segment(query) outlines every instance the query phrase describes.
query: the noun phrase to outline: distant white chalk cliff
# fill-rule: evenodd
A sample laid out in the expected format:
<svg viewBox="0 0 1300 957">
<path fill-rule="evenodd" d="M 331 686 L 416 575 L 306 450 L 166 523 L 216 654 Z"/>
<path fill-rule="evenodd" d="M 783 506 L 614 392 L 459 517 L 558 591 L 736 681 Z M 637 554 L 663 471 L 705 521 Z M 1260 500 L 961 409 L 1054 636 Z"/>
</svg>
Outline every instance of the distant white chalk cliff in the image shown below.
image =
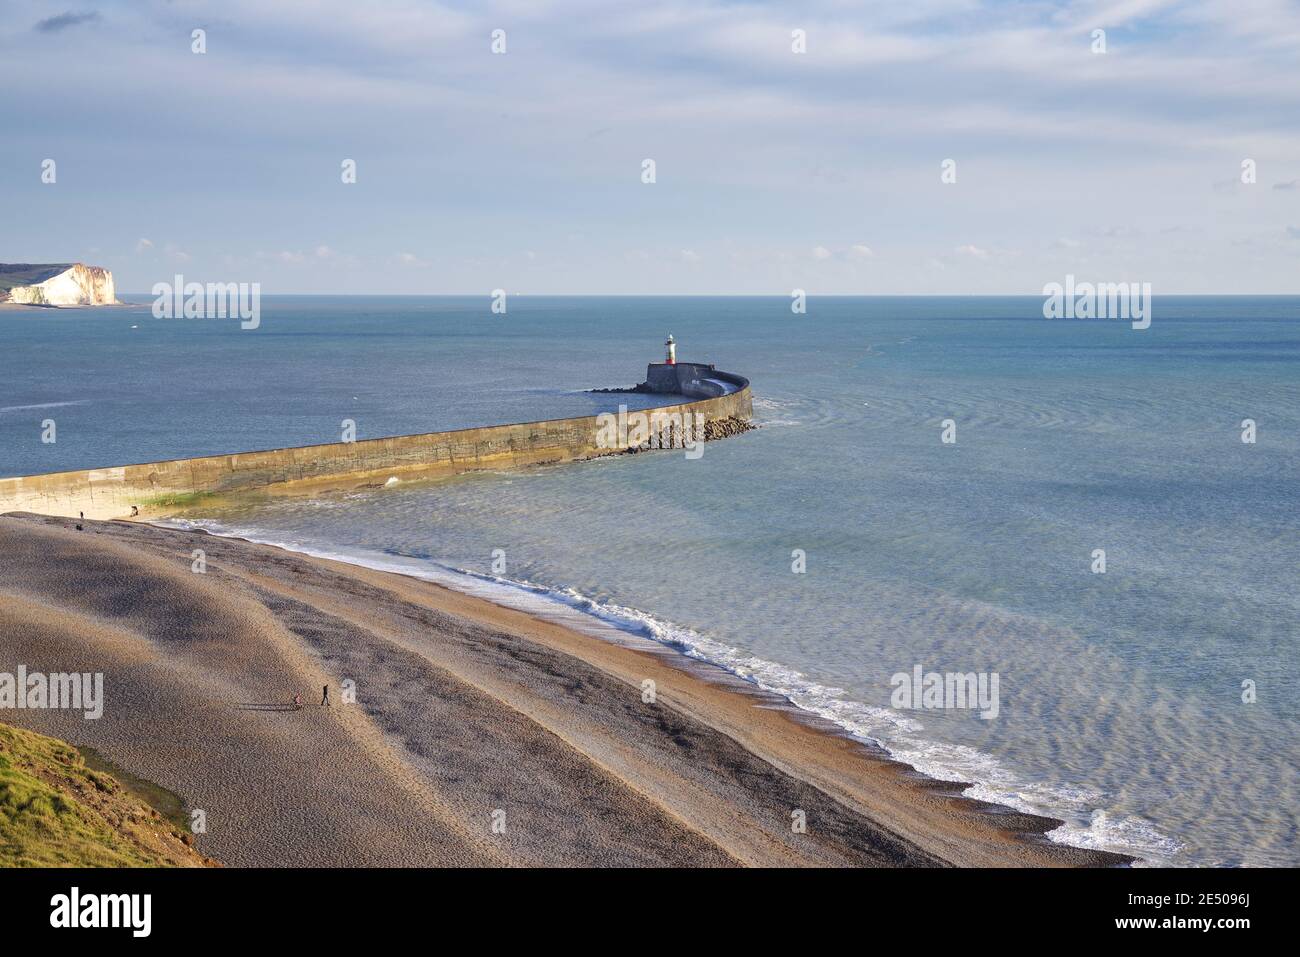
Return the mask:
<svg viewBox="0 0 1300 957">
<path fill-rule="evenodd" d="M 114 305 L 118 304 L 112 273 L 105 268 L 77 263 L 49 264 L 0 264 L 0 301 L 18 304 L 57 306 Z"/>
</svg>

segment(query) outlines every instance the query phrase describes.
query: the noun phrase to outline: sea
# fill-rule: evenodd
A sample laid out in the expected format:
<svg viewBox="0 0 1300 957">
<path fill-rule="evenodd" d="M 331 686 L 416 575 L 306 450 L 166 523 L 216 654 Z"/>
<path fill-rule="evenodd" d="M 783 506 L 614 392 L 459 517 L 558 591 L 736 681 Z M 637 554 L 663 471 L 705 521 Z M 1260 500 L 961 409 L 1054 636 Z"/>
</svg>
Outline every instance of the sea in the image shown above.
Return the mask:
<svg viewBox="0 0 1300 957">
<path fill-rule="evenodd" d="M 648 397 L 588 391 L 637 384 L 671 332 L 681 360 L 704 361 L 751 379 L 757 430 L 708 445 L 698 458 L 675 450 L 230 507 L 198 506 L 175 523 L 429 577 L 508 603 L 591 623 L 591 632 L 626 634 L 748 681 L 937 777 L 971 783 L 970 796 L 1062 819 L 1051 840 L 1130 853 L 1146 865 L 1300 866 L 1300 297 L 1155 297 L 1149 329 L 1110 319 L 1044 319 L 1041 297 L 811 297 L 800 315 L 785 297 L 511 297 L 502 315 L 483 297 L 263 297 L 258 329 L 221 319 L 154 319 L 148 296 L 123 296 L 140 305 L 90 310 L 0 309 L 0 475 L 8 476 L 336 441 L 350 420 L 359 439 L 644 407 Z M 909 693 L 920 683 L 949 675 L 981 676 L 997 707 Z"/>
</svg>

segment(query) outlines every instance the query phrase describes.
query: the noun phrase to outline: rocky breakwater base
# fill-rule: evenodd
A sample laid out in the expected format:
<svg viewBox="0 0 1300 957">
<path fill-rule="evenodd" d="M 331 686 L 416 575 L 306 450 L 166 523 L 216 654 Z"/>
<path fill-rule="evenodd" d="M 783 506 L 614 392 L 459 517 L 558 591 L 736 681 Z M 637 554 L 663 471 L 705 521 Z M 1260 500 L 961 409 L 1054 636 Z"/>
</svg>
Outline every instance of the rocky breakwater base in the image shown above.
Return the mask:
<svg viewBox="0 0 1300 957">
<path fill-rule="evenodd" d="M 738 435 L 758 428 L 751 423 L 738 417 L 730 417 L 711 421 L 705 423 L 705 441 L 711 441 Z"/>
<path fill-rule="evenodd" d="M 642 394 L 677 395 L 689 400 L 707 400 L 748 392 L 749 384 L 747 378 L 717 370 L 713 364 L 682 362 L 648 364 L 646 381 L 627 388 L 609 388 L 588 390 L 595 394 Z M 650 433 L 645 440 L 627 444 L 626 451 L 632 453 L 657 449 L 682 447 L 682 438 L 678 431 L 689 427 L 673 418 L 673 410 L 671 406 L 644 411 Z M 732 414 L 703 419 L 701 426 L 701 435 L 687 438 L 713 441 L 741 434 L 756 429 L 746 414 Z"/>
</svg>

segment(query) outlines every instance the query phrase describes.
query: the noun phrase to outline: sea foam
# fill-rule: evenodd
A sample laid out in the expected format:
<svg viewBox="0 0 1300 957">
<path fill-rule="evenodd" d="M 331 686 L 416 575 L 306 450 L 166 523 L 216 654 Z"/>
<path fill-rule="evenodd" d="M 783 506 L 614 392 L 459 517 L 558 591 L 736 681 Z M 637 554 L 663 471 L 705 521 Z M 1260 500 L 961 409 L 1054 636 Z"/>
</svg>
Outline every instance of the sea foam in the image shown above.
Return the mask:
<svg viewBox="0 0 1300 957">
<path fill-rule="evenodd" d="M 1119 814 L 1097 806 L 1106 798 L 1099 790 L 1075 786 L 1053 786 L 1024 780 L 987 753 L 962 745 L 924 739 L 924 724 L 902 713 L 852 700 L 844 689 L 816 682 L 795 669 L 756 656 L 640 610 L 593 599 L 571 588 L 554 588 L 528 581 L 494 576 L 425 559 L 292 539 L 254 527 L 232 527 L 209 519 L 168 519 L 155 523 L 163 527 L 193 530 L 269 545 L 315 557 L 418 578 L 606 640 L 634 647 L 668 649 L 781 698 L 798 710 L 824 719 L 859 741 L 878 748 L 933 779 L 969 784 L 965 796 L 1029 813 L 1060 818 L 1064 823 L 1046 836 L 1061 844 L 1128 854 L 1138 858 L 1139 865 L 1169 865 L 1183 846 L 1140 817 Z"/>
</svg>

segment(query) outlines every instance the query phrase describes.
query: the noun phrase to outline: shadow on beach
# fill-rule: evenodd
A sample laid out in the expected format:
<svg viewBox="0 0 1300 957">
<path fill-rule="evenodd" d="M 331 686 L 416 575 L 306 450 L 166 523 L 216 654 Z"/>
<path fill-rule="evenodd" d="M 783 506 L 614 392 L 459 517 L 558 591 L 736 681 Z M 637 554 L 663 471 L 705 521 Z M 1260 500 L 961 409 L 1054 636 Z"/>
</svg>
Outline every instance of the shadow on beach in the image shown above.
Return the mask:
<svg viewBox="0 0 1300 957">
<path fill-rule="evenodd" d="M 302 706 L 297 706 L 291 703 L 276 702 L 274 703 L 245 703 L 236 705 L 236 710 L 249 711 L 280 712 L 287 712 L 303 710 Z"/>
</svg>

